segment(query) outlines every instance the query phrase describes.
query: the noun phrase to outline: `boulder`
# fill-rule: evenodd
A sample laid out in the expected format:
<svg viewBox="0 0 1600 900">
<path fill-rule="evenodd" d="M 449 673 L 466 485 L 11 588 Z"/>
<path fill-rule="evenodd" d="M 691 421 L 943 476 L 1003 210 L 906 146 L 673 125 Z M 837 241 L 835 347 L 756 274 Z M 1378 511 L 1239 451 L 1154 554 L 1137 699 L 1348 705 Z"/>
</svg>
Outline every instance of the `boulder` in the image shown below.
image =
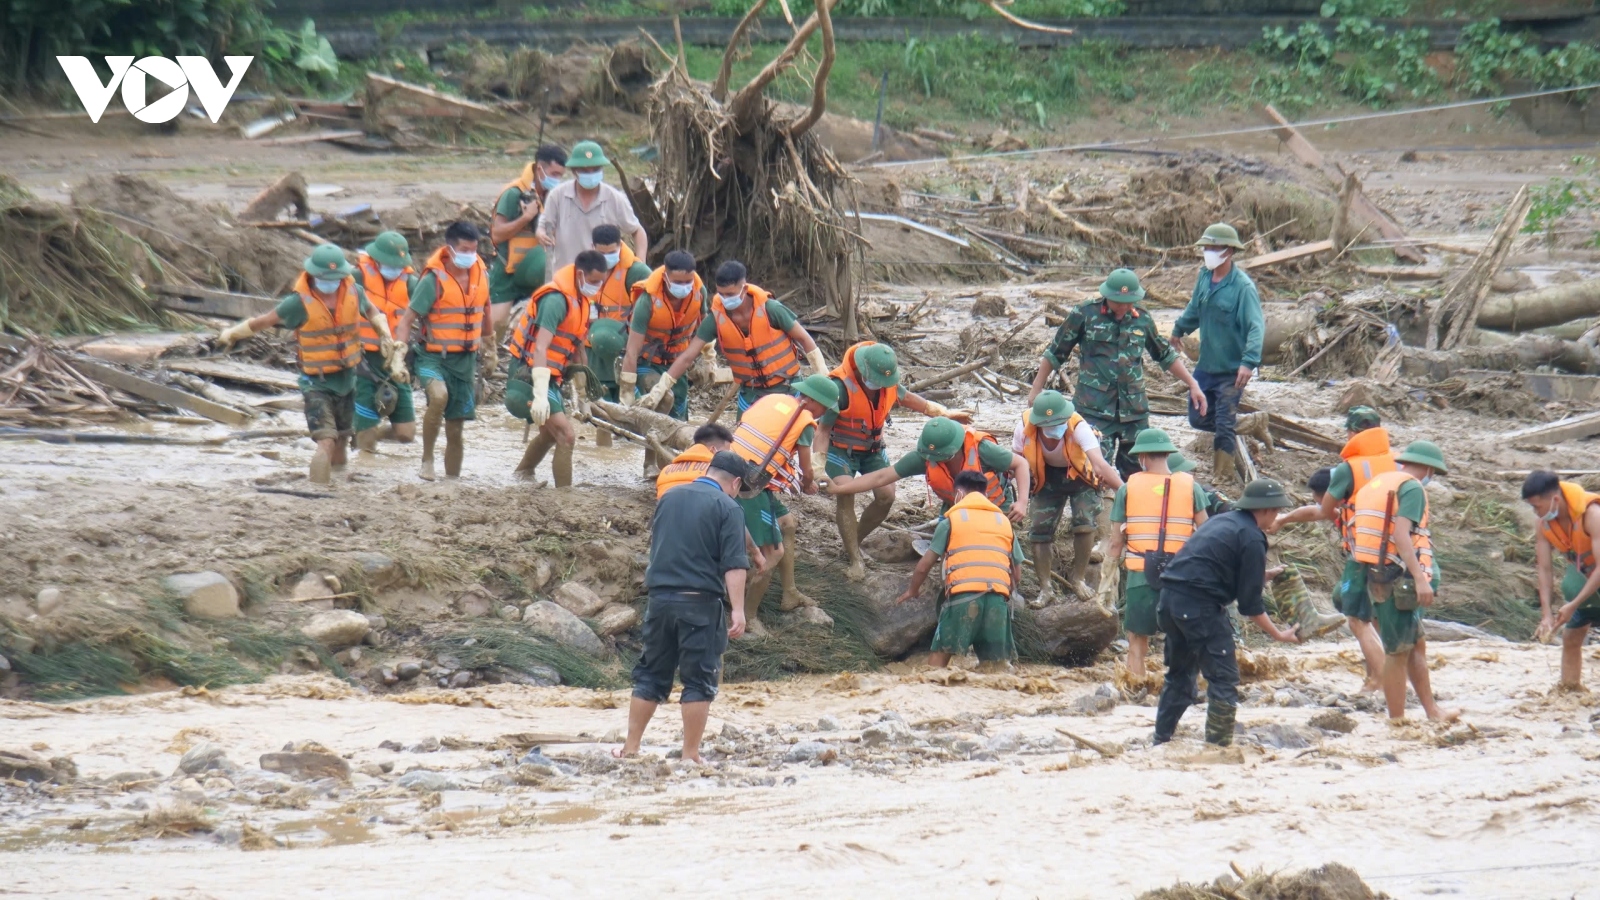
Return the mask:
<svg viewBox="0 0 1600 900">
<path fill-rule="evenodd" d="M 307 572 L 300 578 L 291 591 L 290 599 L 297 602 L 315 601 L 324 604 L 324 608 L 332 608 L 333 601 L 328 597 L 336 591 L 330 590 L 324 576 L 316 572 Z"/>
<path fill-rule="evenodd" d="M 35 609 L 40 616 L 47 616 L 62 606 L 66 598 L 64 592 L 57 586 L 46 586 L 38 591 L 35 598 Z"/>
<path fill-rule="evenodd" d="M 498 604 L 496 600 L 487 590 L 480 586 L 474 586 L 455 598 L 454 605 L 458 613 L 464 616 L 475 618 L 488 616 L 497 608 Z"/>
<path fill-rule="evenodd" d="M 355 554 L 354 558 L 359 567 L 362 579 L 373 589 L 380 590 L 396 586 L 405 580 L 404 570 L 395 560 L 385 554 L 374 552 L 364 552 Z"/>
<path fill-rule="evenodd" d="M 1024 608 L 1017 611 L 1016 618 L 1019 633 L 1028 630 L 1035 631 L 1045 653 L 1054 661 L 1068 665 L 1082 665 L 1091 661 L 1117 638 L 1119 631 L 1117 615 L 1093 602 L 1070 600 L 1036 611 Z"/>
<path fill-rule="evenodd" d="M 914 539 L 911 533 L 901 530 L 880 529 L 871 533 L 862 542 L 862 549 L 873 559 L 881 563 L 892 564 L 915 563 L 920 557 L 914 546 Z"/>
<path fill-rule="evenodd" d="M 904 570 L 880 568 L 870 572 L 861 588 L 874 615 L 868 616 L 863 631 L 863 637 L 876 654 L 886 658 L 899 658 L 932 635 L 937 623 L 937 578 L 929 578 L 920 595 L 902 604 L 895 602 L 909 580 L 909 572 Z"/>
<path fill-rule="evenodd" d="M 31 751 L 20 750 L 0 750 L 0 779 L 8 779 L 29 782 L 47 782 L 56 778 L 56 770 L 49 760 Z"/>
<path fill-rule="evenodd" d="M 259 762 L 263 770 L 284 774 L 299 779 L 335 778 L 348 781 L 350 774 L 350 765 L 342 758 L 329 752 L 305 751 L 301 752 L 271 752 L 261 755 Z"/>
<path fill-rule="evenodd" d="M 622 604 L 611 604 L 602 609 L 595 618 L 595 628 L 601 635 L 610 636 L 626 632 L 634 628 L 640 622 L 640 615 L 634 607 Z"/>
<path fill-rule="evenodd" d="M 1469 625 L 1455 622 L 1424 618 L 1421 622 L 1425 640 L 1439 642 L 1447 642 L 1474 639 L 1497 642 L 1507 642 L 1506 638 Z"/>
<path fill-rule="evenodd" d="M 542 558 L 538 558 L 524 566 L 524 580 L 528 588 L 535 591 L 542 590 L 554 578 L 555 570 L 551 563 L 547 560 Z"/>
<path fill-rule="evenodd" d="M 335 650 L 354 646 L 361 643 L 369 631 L 371 626 L 366 616 L 353 610 L 332 610 L 315 614 L 300 630 L 305 636 Z"/>
<path fill-rule="evenodd" d="M 214 770 L 227 771 L 234 768 L 221 747 L 210 743 L 203 743 L 184 752 L 177 770 L 188 775 L 195 775 Z"/>
<path fill-rule="evenodd" d="M 574 582 L 567 582 L 558 587 L 552 595 L 553 601 L 576 616 L 583 618 L 592 618 L 607 606 L 607 601 L 587 586 Z"/>
<path fill-rule="evenodd" d="M 532 631 L 563 645 L 595 657 L 604 656 L 606 648 L 594 631 L 573 613 L 551 601 L 539 601 L 530 605 L 523 613 L 522 622 Z"/>
<path fill-rule="evenodd" d="M 185 613 L 198 618 L 221 619 L 238 617 L 240 613 L 238 592 L 227 576 L 211 571 L 193 573 L 182 573 L 169 576 L 163 580 L 163 588 L 183 601 Z"/>
<path fill-rule="evenodd" d="M 443 773 L 427 770 L 412 770 L 401 776 L 396 783 L 399 787 L 420 792 L 434 792 L 457 789 L 458 785 L 453 779 Z"/>
</svg>

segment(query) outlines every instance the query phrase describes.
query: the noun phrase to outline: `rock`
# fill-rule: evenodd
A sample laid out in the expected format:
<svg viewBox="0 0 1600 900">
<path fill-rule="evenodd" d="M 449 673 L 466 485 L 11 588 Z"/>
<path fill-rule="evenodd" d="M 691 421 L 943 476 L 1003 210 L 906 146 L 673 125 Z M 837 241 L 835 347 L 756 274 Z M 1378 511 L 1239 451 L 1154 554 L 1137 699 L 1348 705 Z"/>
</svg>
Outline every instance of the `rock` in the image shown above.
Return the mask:
<svg viewBox="0 0 1600 900">
<path fill-rule="evenodd" d="M 291 591 L 290 599 L 296 602 L 302 602 L 313 601 L 321 605 L 316 608 L 332 608 L 333 601 L 329 596 L 337 591 L 330 590 L 323 575 L 314 571 L 305 573 L 294 586 Z"/>
<path fill-rule="evenodd" d="M 1448 642 L 1472 639 L 1499 642 L 1506 642 L 1506 638 L 1490 633 L 1478 628 L 1460 623 L 1424 618 L 1422 624 L 1425 640 L 1439 642 Z"/>
<path fill-rule="evenodd" d="M 536 591 L 541 590 L 554 578 L 555 569 L 547 559 L 539 558 L 526 566 L 524 579 L 529 589 Z"/>
<path fill-rule="evenodd" d="M 455 781 L 443 773 L 425 770 L 413 770 L 401 775 L 396 784 L 400 787 L 419 792 L 434 792 L 457 789 L 458 785 Z"/>
<path fill-rule="evenodd" d="M 238 591 L 227 577 L 212 571 L 194 573 L 182 573 L 169 576 L 162 581 L 164 589 L 180 598 L 183 602 L 185 613 L 198 618 L 219 619 L 234 618 L 240 615 Z"/>
<path fill-rule="evenodd" d="M 828 732 L 840 730 L 840 724 L 837 718 L 831 715 L 823 715 L 818 720 L 815 728 L 819 731 L 826 731 Z"/>
<path fill-rule="evenodd" d="M 583 618 L 591 618 L 607 606 L 606 601 L 594 591 L 586 586 L 575 582 L 566 582 L 556 589 L 552 596 L 553 601 L 574 615 Z"/>
<path fill-rule="evenodd" d="M 1305 700 L 1299 693 L 1287 688 L 1281 688 L 1273 693 L 1272 702 L 1276 705 L 1282 707 L 1297 707 L 1305 705 Z"/>
<path fill-rule="evenodd" d="M 208 743 L 204 743 L 190 749 L 180 759 L 178 770 L 189 775 L 195 775 L 212 770 L 229 771 L 234 768 L 221 747 Z"/>
<path fill-rule="evenodd" d="M 500 607 L 497 613 L 498 617 L 504 621 L 516 621 L 520 619 L 521 615 L 521 609 L 517 606 L 513 604 L 507 604 Z"/>
<path fill-rule="evenodd" d="M 359 645 L 370 630 L 370 624 L 365 616 L 353 610 L 331 610 L 316 614 L 301 628 L 301 632 L 307 637 L 322 644 L 330 649 L 339 649 Z"/>
<path fill-rule="evenodd" d="M 1115 709 L 1117 702 L 1116 698 L 1094 693 L 1075 699 L 1070 706 L 1075 712 L 1081 715 L 1099 715 L 1107 713 Z"/>
<path fill-rule="evenodd" d="M 342 758 L 332 753 L 306 751 L 302 752 L 275 752 L 263 754 L 259 762 L 262 769 L 302 779 L 336 778 L 342 780 L 349 780 L 350 765 Z"/>
<path fill-rule="evenodd" d="M 473 618 L 488 616 L 495 608 L 497 604 L 496 600 L 482 586 L 474 586 L 455 598 L 454 605 L 460 615 Z"/>
<path fill-rule="evenodd" d="M 571 612 L 551 601 L 539 601 L 530 605 L 523 613 L 522 621 L 533 632 L 547 637 L 556 642 L 595 657 L 602 657 L 607 650 L 597 635 L 579 618 Z"/>
<path fill-rule="evenodd" d="M 230 791 L 234 789 L 234 784 L 230 779 L 219 776 L 210 776 L 203 782 L 203 786 L 206 791 L 220 793 Z"/>
<path fill-rule="evenodd" d="M 831 630 L 834 625 L 834 620 L 828 613 L 815 606 L 799 607 L 790 614 L 797 623 Z"/>
<path fill-rule="evenodd" d="M 880 563 L 891 564 L 915 563 L 922 555 L 915 550 L 913 536 L 908 532 L 901 530 L 878 529 L 862 540 L 862 549 L 876 561 Z"/>
<path fill-rule="evenodd" d="M 792 763 L 818 761 L 825 763 L 836 760 L 838 756 L 837 749 L 822 741 L 805 741 L 792 746 L 785 754 L 784 761 Z"/>
<path fill-rule="evenodd" d="M 409 681 L 415 679 L 420 675 L 422 670 L 420 664 L 414 661 L 406 661 L 398 664 L 395 668 L 395 673 L 399 680 L 404 681 Z"/>
<path fill-rule="evenodd" d="M 49 760 L 32 751 L 24 750 L 0 750 L 0 779 L 9 779 L 30 782 L 48 782 L 56 779 L 57 775 L 56 770 Z"/>
<path fill-rule="evenodd" d="M 1256 725 L 1243 729 L 1243 736 L 1261 746 L 1284 750 L 1305 749 L 1321 741 L 1321 735 L 1309 730 L 1292 725 L 1274 722 L 1268 724 Z"/>
<path fill-rule="evenodd" d="M 433 752 L 437 752 L 441 749 L 442 745 L 438 738 L 430 736 L 407 748 L 408 752 L 424 753 Z"/>
<path fill-rule="evenodd" d="M 473 673 L 469 671 L 460 671 L 451 676 L 449 680 L 449 687 L 459 689 L 469 687 L 472 685 L 475 679 Z"/>
<path fill-rule="evenodd" d="M 872 747 L 890 744 L 907 742 L 914 738 L 914 732 L 903 722 L 891 719 L 879 722 L 863 730 L 861 740 L 865 746 Z"/>
<path fill-rule="evenodd" d="M 404 570 L 395 560 L 384 554 L 376 552 L 364 552 L 355 554 L 355 561 L 359 564 L 362 578 L 372 589 L 381 590 L 396 586 L 405 580 Z"/>
<path fill-rule="evenodd" d="M 974 302 L 970 313 L 975 317 L 983 316 L 996 317 L 1009 316 L 1009 308 L 1004 297 L 997 294 L 981 294 Z"/>
<path fill-rule="evenodd" d="M 64 593 L 59 587 L 47 586 L 38 591 L 35 598 L 35 609 L 40 616 L 47 616 L 62 606 L 66 598 Z"/>
<path fill-rule="evenodd" d="M 4 656 L 0 654 L 0 672 L 7 672 L 11 670 L 11 662 Z"/>
<path fill-rule="evenodd" d="M 549 687 L 561 685 L 562 681 L 559 671 L 548 665 L 526 662 L 516 669 L 502 667 L 498 670 L 505 681 L 536 687 Z"/>
<path fill-rule="evenodd" d="M 1312 727 L 1343 734 L 1348 734 L 1354 731 L 1358 724 L 1357 720 L 1341 710 L 1334 709 L 1319 713 L 1311 718 L 1308 723 Z"/>
<path fill-rule="evenodd" d="M 1015 617 L 1020 631 L 1030 625 L 1037 630 L 1046 653 L 1055 661 L 1067 665 L 1086 665 L 1118 637 L 1119 627 L 1117 616 L 1094 602 L 1067 600 L 1037 611 L 1025 608 L 1017 610 Z"/>
<path fill-rule="evenodd" d="M 999 753 L 1012 753 L 1021 749 L 1024 743 L 1023 736 L 1017 732 L 1003 732 L 990 738 L 987 744 L 987 749 Z"/>
<path fill-rule="evenodd" d="M 552 764 L 523 762 L 516 766 L 511 773 L 512 782 L 520 785 L 543 788 L 549 790 L 566 790 L 571 779 Z"/>
<path fill-rule="evenodd" d="M 1436 480 L 1430 482 L 1424 487 L 1429 503 L 1429 508 L 1433 509 L 1449 507 L 1455 502 L 1456 493 L 1447 485 Z"/>
<path fill-rule="evenodd" d="M 896 604 L 896 599 L 904 589 L 909 576 L 907 572 L 884 568 L 873 568 L 861 587 L 872 614 L 863 618 L 867 620 L 862 636 L 875 653 L 884 658 L 899 658 L 932 634 L 937 624 L 938 609 L 937 605 L 938 589 L 935 578 L 930 578 L 919 595 L 902 604 Z"/>
<path fill-rule="evenodd" d="M 634 607 L 622 604 L 610 604 L 601 610 L 595 618 L 595 628 L 601 635 L 612 636 L 632 630 L 640 621 L 640 615 Z"/>
</svg>

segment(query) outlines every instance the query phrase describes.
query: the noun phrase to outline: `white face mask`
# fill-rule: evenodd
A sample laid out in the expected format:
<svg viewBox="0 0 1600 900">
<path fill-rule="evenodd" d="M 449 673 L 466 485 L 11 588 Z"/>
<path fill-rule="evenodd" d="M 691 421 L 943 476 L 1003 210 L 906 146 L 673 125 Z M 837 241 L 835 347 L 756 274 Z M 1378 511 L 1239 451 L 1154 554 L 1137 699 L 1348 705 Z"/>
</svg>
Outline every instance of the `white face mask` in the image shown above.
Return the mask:
<svg viewBox="0 0 1600 900">
<path fill-rule="evenodd" d="M 730 296 L 718 294 L 724 308 L 731 311 L 742 305 L 744 298 L 742 291 L 740 294 Z"/>
<path fill-rule="evenodd" d="M 1066 422 L 1061 424 L 1052 426 L 1042 426 L 1041 430 L 1050 440 L 1059 440 L 1063 438 L 1066 433 L 1068 426 Z"/>
<path fill-rule="evenodd" d="M 617 251 L 603 254 L 607 267 L 614 268 L 620 263 L 620 251 Z"/>
<path fill-rule="evenodd" d="M 886 384 L 880 383 L 874 379 L 868 373 L 862 373 L 862 381 L 868 389 L 875 390 L 883 390 L 889 386 Z"/>
<path fill-rule="evenodd" d="M 603 180 L 603 173 L 599 171 L 587 171 L 576 174 L 576 180 L 578 185 L 586 189 L 593 189 L 599 186 Z"/>
<path fill-rule="evenodd" d="M 682 299 L 687 297 L 691 292 L 694 284 L 690 283 L 679 284 L 679 283 L 668 282 L 666 286 L 668 294 L 677 299 Z"/>
<path fill-rule="evenodd" d="M 404 272 L 404 267 L 383 266 L 379 266 L 379 271 L 382 278 L 386 281 L 393 281 L 401 277 Z"/>
<path fill-rule="evenodd" d="M 579 289 L 582 296 L 587 297 L 591 297 L 598 293 L 600 286 L 599 284 L 592 284 L 585 282 L 579 283 Z"/>
<path fill-rule="evenodd" d="M 313 284 L 316 291 L 323 294 L 333 294 L 337 292 L 341 283 L 342 279 L 336 278 L 332 279 L 320 278 L 313 278 Z"/>
<path fill-rule="evenodd" d="M 1204 267 L 1209 270 L 1214 270 L 1221 266 L 1225 261 L 1226 256 L 1225 251 L 1209 249 L 1205 249 L 1203 253 Z"/>
<path fill-rule="evenodd" d="M 457 268 L 464 269 L 470 268 L 476 261 L 478 257 L 476 251 L 470 252 L 452 251 L 452 259 L 454 264 Z"/>
</svg>

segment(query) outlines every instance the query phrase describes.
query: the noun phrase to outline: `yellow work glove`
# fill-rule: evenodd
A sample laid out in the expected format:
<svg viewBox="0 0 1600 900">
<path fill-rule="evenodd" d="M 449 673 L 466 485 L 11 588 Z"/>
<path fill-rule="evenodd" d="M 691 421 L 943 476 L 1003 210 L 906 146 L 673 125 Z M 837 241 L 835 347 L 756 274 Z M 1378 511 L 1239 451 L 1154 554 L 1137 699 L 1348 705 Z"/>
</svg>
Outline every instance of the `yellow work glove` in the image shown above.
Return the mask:
<svg viewBox="0 0 1600 900">
<path fill-rule="evenodd" d="M 406 364 L 404 346 L 396 344 L 391 344 L 391 350 L 386 359 L 387 367 L 393 379 L 403 385 L 409 385 L 411 380 L 409 371 Z"/>
<path fill-rule="evenodd" d="M 927 410 L 926 415 L 931 418 L 938 417 L 948 417 L 950 410 L 946 407 L 939 403 L 934 401 L 927 401 Z"/>
<path fill-rule="evenodd" d="M 827 375 L 829 371 L 826 360 L 819 347 L 813 347 L 813 349 L 806 353 L 806 358 L 808 363 L 812 368 L 812 374 L 823 375 Z"/>
<path fill-rule="evenodd" d="M 255 332 L 249 320 L 244 320 L 226 329 L 219 334 L 217 340 L 226 347 L 230 347 L 239 341 L 252 336 Z"/>
<path fill-rule="evenodd" d="M 573 372 L 569 380 L 573 390 L 573 396 L 579 410 L 586 416 L 589 412 L 589 406 L 587 396 L 587 373 L 581 369 Z"/>
<path fill-rule="evenodd" d="M 549 386 L 551 371 L 546 367 L 538 367 L 531 370 L 532 394 L 530 405 L 530 420 L 534 425 L 542 427 L 550 416 Z"/>
<path fill-rule="evenodd" d="M 653 410 L 657 408 L 676 382 L 676 378 L 667 373 L 662 373 L 659 380 L 653 388 L 639 401 L 638 405 Z"/>
<path fill-rule="evenodd" d="M 826 485 L 831 479 L 826 470 L 826 458 L 812 460 L 811 474 L 814 481 L 819 485 Z"/>
<path fill-rule="evenodd" d="M 479 358 L 481 368 L 486 371 L 492 371 L 497 368 L 498 360 L 498 354 L 493 339 L 482 341 Z"/>
<path fill-rule="evenodd" d="M 636 392 L 638 377 L 637 372 L 623 371 L 618 373 L 619 393 L 621 403 L 626 406 L 633 406 L 637 399 Z"/>
</svg>

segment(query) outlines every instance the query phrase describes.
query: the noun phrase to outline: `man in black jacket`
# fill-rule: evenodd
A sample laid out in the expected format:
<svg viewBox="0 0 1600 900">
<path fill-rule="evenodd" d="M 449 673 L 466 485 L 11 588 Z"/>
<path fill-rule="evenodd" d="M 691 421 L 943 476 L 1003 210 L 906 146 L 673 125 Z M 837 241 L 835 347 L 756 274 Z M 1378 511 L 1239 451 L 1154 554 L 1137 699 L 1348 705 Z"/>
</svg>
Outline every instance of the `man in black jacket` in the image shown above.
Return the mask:
<svg viewBox="0 0 1600 900">
<path fill-rule="evenodd" d="M 1273 479 L 1259 479 L 1249 484 L 1232 511 L 1208 519 L 1190 538 L 1162 572 L 1158 623 L 1165 635 L 1165 658 L 1168 670 L 1158 706 L 1154 743 L 1169 742 L 1184 711 L 1195 701 L 1198 672 L 1207 676 L 1208 711 L 1205 732 L 1209 744 L 1231 745 L 1237 709 L 1239 673 L 1227 606 L 1237 600 L 1241 616 L 1253 620 L 1264 632 L 1279 642 L 1298 643 L 1296 628 L 1279 629 L 1265 613 L 1263 602 L 1267 540 L 1262 528 L 1273 521 L 1278 510 L 1291 505 L 1281 485 Z"/>
</svg>

